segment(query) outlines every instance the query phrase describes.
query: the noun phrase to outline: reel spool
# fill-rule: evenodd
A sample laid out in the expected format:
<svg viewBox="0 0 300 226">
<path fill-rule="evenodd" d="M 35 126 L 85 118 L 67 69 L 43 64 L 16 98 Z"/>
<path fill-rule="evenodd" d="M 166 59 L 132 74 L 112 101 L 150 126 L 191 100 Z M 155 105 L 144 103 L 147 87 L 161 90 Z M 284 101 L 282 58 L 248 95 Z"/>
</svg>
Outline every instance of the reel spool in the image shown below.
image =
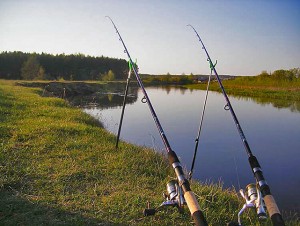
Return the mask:
<svg viewBox="0 0 300 226">
<path fill-rule="evenodd" d="M 184 198 L 182 189 L 179 185 L 177 181 L 178 180 L 172 180 L 167 183 L 167 193 L 164 193 L 163 195 L 166 200 L 161 205 L 156 208 L 149 208 L 149 207 L 143 210 L 144 216 L 148 216 L 153 215 L 159 210 L 162 208 L 167 207 L 177 207 L 177 208 L 179 212 L 183 212 L 184 205 L 186 205 L 186 202 Z"/>
<path fill-rule="evenodd" d="M 255 208 L 259 221 L 266 221 L 267 217 L 266 211 L 265 210 L 265 206 L 263 198 L 258 186 L 254 184 L 248 184 L 245 189 L 246 190 L 240 189 L 240 193 L 243 198 L 244 198 L 246 203 L 245 203 L 240 211 L 239 210 L 238 217 L 238 223 L 236 223 L 232 222 L 227 225 L 229 226 L 240 226 L 242 225 L 241 220 L 241 216 L 244 211 L 249 208 Z"/>
</svg>

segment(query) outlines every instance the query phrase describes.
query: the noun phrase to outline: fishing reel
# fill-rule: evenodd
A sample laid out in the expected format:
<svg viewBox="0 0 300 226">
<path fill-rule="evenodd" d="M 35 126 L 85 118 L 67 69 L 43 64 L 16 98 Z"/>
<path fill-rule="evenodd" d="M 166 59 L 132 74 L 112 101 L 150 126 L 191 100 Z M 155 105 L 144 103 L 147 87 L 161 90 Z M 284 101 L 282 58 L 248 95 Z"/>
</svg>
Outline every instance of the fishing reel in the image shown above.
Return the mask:
<svg viewBox="0 0 300 226">
<path fill-rule="evenodd" d="M 167 193 L 164 193 L 163 195 L 166 200 L 161 205 L 156 208 L 149 208 L 149 207 L 143 210 L 144 216 L 150 216 L 155 214 L 156 212 L 165 207 L 177 207 L 178 210 L 181 214 L 183 211 L 184 205 L 186 205 L 186 202 L 184 198 L 182 189 L 179 185 L 177 181 L 178 180 L 172 180 L 167 183 Z"/>
<path fill-rule="evenodd" d="M 265 204 L 260 190 L 258 186 L 254 184 L 248 184 L 245 189 L 245 191 L 242 189 L 239 191 L 241 195 L 245 200 L 246 203 L 245 203 L 240 211 L 239 210 L 238 217 L 238 224 L 236 223 L 231 222 L 231 223 L 227 225 L 231 226 L 240 226 L 242 225 L 241 220 L 241 216 L 244 211 L 249 208 L 255 208 L 258 218 L 260 222 L 266 221 L 267 217 L 267 215 L 265 209 Z"/>
</svg>

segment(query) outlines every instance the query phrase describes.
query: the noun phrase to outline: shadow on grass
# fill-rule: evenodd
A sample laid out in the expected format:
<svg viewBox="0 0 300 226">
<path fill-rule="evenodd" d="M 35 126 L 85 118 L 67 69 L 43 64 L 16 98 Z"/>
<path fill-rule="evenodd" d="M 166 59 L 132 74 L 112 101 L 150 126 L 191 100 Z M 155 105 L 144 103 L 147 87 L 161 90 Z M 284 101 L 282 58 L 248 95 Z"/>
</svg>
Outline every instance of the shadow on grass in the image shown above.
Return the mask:
<svg viewBox="0 0 300 226">
<path fill-rule="evenodd" d="M 112 225 L 116 226 L 121 224 L 116 224 L 112 222 L 86 217 L 79 213 L 74 212 L 74 213 L 55 208 L 42 204 L 32 202 L 22 197 L 15 192 L 6 190 L 0 190 L 0 225 Z"/>
</svg>

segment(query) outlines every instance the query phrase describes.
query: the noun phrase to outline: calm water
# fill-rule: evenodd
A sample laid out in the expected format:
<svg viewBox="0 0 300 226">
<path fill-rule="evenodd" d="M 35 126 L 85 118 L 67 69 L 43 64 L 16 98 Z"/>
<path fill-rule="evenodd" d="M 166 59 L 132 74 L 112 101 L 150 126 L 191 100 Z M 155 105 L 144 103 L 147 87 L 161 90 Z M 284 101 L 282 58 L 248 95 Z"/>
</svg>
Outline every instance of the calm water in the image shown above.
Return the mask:
<svg viewBox="0 0 300 226">
<path fill-rule="evenodd" d="M 267 100 L 235 97 L 229 96 L 230 100 L 250 145 L 252 151 L 257 157 L 263 169 L 265 177 L 280 208 L 286 210 L 296 210 L 299 214 L 300 206 L 300 196 L 299 192 L 300 184 L 300 141 L 299 137 L 300 131 L 300 103 L 288 103 L 284 101 L 280 103 L 273 103 Z M 224 183 L 224 187 L 244 188 L 247 184 L 255 182 L 248 163 L 246 154 L 232 118 L 230 112 L 224 110 L 225 101 L 222 94 L 210 91 L 209 95 L 202 133 L 200 138 L 197 158 L 194 171 L 194 178 L 204 182 L 209 181 L 216 182 L 220 180 Z M 148 87 L 146 89 L 173 150 L 177 153 L 183 165 L 190 170 L 195 140 L 197 133 L 202 110 L 205 92 L 198 90 L 191 91 L 186 89 Z M 133 92 L 136 99 L 126 106 L 121 135 L 121 139 L 129 142 L 154 148 L 158 151 L 165 151 L 147 105 L 141 102 L 143 95 L 140 89 Z M 120 98 L 116 98 L 116 103 L 110 95 L 111 107 L 103 109 L 99 108 L 86 108 L 85 112 L 99 119 L 109 131 L 116 134 L 121 111 L 121 103 Z"/>
</svg>

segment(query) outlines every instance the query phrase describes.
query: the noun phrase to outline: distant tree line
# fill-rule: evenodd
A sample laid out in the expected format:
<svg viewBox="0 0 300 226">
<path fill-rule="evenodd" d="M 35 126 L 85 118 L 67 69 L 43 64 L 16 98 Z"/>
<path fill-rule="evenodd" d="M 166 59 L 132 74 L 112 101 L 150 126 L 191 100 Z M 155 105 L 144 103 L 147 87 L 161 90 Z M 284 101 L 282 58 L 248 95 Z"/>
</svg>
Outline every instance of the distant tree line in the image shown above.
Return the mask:
<svg viewBox="0 0 300 226">
<path fill-rule="evenodd" d="M 256 77 L 259 79 L 266 79 L 283 80 L 290 81 L 297 80 L 300 76 L 300 68 L 292 68 L 294 69 L 286 70 L 282 70 L 284 69 L 277 70 L 272 73 L 268 73 L 267 71 L 263 71 Z"/>
<path fill-rule="evenodd" d="M 141 74 L 142 79 L 146 84 L 155 85 L 185 85 L 197 83 L 207 82 L 209 78 L 209 75 L 199 74 L 193 75 L 195 74 L 191 73 L 187 75 L 185 73 L 173 75 L 169 73 L 166 74 L 161 75 L 157 75 Z M 235 79 L 236 76 L 230 75 L 219 75 L 220 79 L 223 80 L 231 80 Z M 216 81 L 216 78 L 214 74 L 211 79 L 212 82 Z"/>
<path fill-rule="evenodd" d="M 98 57 L 86 56 L 82 54 L 77 54 L 67 55 L 63 54 L 55 55 L 43 53 L 42 54 L 17 52 L 4 52 L 0 53 L 0 78 L 4 79 L 23 80 L 21 79 L 28 80 L 106 80 L 125 79 L 128 71 L 128 63 L 123 59 L 119 59 L 104 57 Z"/>
<path fill-rule="evenodd" d="M 192 73 L 189 75 L 185 75 L 184 73 L 180 75 L 172 75 L 169 73 L 168 73 L 164 75 L 145 75 L 147 74 L 142 75 L 142 79 L 146 84 L 159 85 L 176 85 L 191 84 L 197 82 L 197 77 L 192 74 Z"/>
<path fill-rule="evenodd" d="M 263 86 L 284 87 L 299 87 L 300 85 L 300 68 L 295 68 L 287 70 L 282 69 L 276 70 L 273 72 L 262 71 L 261 73 L 256 76 L 240 76 L 228 82 L 228 84 L 235 85 L 256 86 L 260 86 L 265 87 Z"/>
</svg>

